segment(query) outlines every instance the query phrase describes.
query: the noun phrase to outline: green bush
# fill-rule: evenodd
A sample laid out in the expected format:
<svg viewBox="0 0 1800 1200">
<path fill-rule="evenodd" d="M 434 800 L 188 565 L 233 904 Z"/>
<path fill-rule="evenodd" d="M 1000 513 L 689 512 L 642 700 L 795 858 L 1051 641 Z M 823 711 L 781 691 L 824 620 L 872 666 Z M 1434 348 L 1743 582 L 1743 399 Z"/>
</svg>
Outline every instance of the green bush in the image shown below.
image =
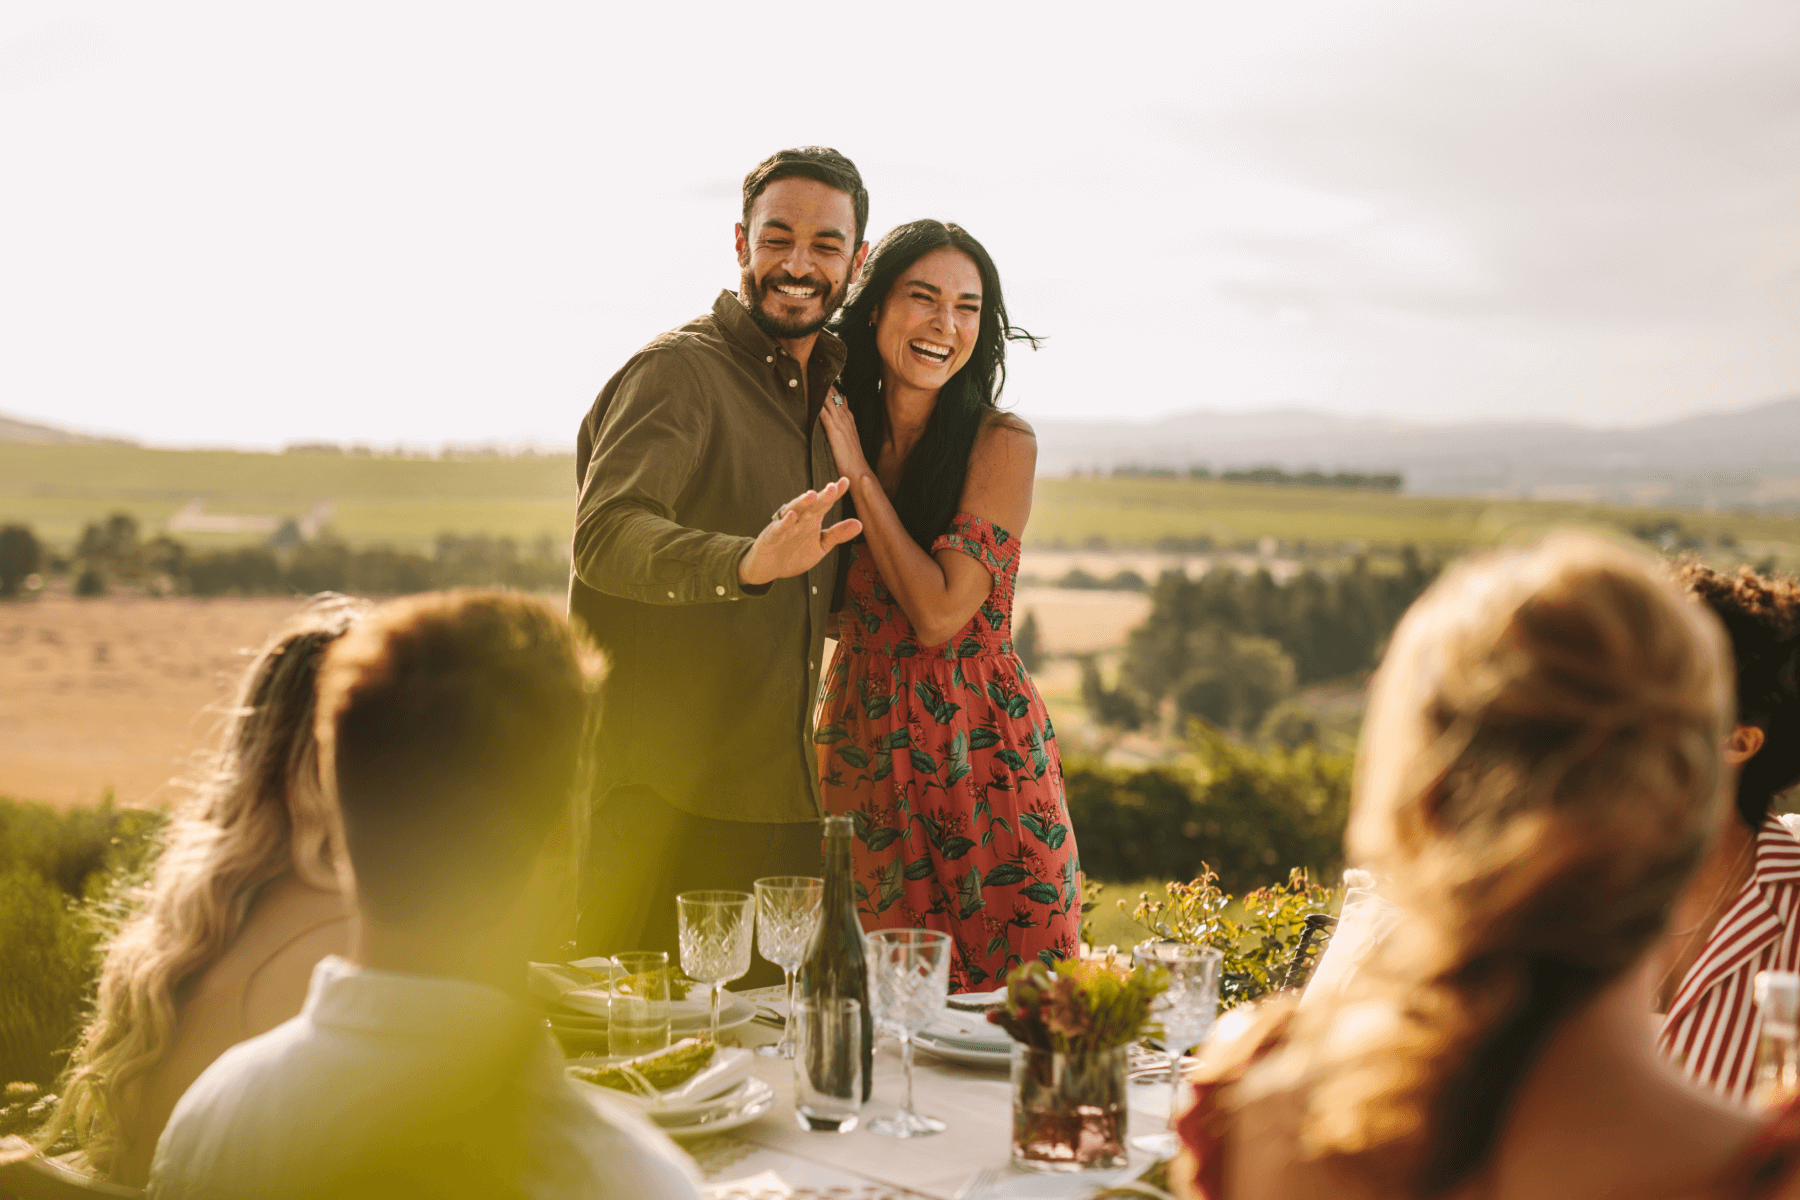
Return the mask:
<svg viewBox="0 0 1800 1200">
<path fill-rule="evenodd" d="M 127 887 L 147 871 L 165 817 L 160 813 L 113 809 L 110 800 L 97 809 L 58 810 L 0 797 L 0 1082 L 20 1081 L 46 1087 L 54 1081 L 83 1022 L 98 964 L 98 950 L 121 909 Z"/>
<path fill-rule="evenodd" d="M 1241 893 L 1285 878 L 1286 866 L 1302 865 L 1320 878 L 1333 878 L 1341 866 L 1342 839 L 1348 813 L 1352 757 L 1307 745 L 1292 750 L 1276 745 L 1264 751 L 1241 745 L 1196 721 L 1191 732 L 1192 765 L 1135 769 L 1112 768 L 1074 760 L 1064 763 L 1066 797 L 1086 876 L 1105 881 L 1196 878 L 1206 863 L 1214 864 L 1220 886 Z"/>
</svg>

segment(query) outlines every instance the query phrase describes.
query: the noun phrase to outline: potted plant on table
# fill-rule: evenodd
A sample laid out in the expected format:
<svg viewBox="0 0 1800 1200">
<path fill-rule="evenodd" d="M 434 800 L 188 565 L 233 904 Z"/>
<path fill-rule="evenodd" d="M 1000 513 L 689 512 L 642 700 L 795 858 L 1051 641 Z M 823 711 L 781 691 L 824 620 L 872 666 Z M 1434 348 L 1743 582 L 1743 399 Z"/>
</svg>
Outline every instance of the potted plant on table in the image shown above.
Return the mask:
<svg viewBox="0 0 1800 1200">
<path fill-rule="evenodd" d="M 1126 1166 L 1128 1048 L 1146 1032 L 1152 999 L 1167 986 L 1158 972 L 1130 971 L 1098 961 L 1063 962 L 1051 967 L 1031 962 L 1012 976 L 1004 1001 L 988 1015 L 1012 1037 L 1013 1126 L 1012 1157 L 1016 1165 L 1032 1170 L 1069 1171 L 1109 1169 Z"/>
</svg>

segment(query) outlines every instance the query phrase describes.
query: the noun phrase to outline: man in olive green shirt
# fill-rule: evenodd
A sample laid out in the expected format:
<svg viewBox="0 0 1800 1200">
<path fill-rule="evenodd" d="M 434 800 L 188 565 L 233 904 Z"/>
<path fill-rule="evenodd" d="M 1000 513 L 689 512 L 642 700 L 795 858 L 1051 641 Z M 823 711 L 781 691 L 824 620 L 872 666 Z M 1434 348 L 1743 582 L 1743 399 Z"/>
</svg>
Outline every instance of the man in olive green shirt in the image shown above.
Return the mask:
<svg viewBox="0 0 1800 1200">
<path fill-rule="evenodd" d="M 838 547 L 861 531 L 856 520 L 825 524 L 844 491 L 817 415 L 844 362 L 843 344 L 824 330 L 866 254 L 867 193 L 853 164 L 833 150 L 807 148 L 774 154 L 745 178 L 743 220 L 736 228 L 741 290 L 721 293 L 709 313 L 649 343 L 607 383 L 579 430 L 576 462 L 580 492 L 574 539 L 570 608 L 610 659 L 597 742 L 597 782 L 579 939 L 584 954 L 644 948 L 676 951 L 676 893 L 696 889 L 748 890 L 758 876 L 820 872 L 819 801 L 811 721 Z"/>
</svg>

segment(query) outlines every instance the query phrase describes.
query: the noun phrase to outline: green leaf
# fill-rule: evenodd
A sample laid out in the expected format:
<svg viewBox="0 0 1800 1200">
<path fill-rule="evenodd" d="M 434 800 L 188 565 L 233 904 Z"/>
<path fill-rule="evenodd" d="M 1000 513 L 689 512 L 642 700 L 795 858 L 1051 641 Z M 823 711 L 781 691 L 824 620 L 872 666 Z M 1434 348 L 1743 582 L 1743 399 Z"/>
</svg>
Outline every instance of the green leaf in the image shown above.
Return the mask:
<svg viewBox="0 0 1800 1200">
<path fill-rule="evenodd" d="M 1068 827 L 1059 823 L 1051 826 L 1045 839 L 1047 845 L 1051 850 L 1059 849 L 1068 835 Z"/>
<path fill-rule="evenodd" d="M 901 899 L 904 893 L 900 877 L 902 866 L 897 858 L 881 869 L 878 885 L 877 913 L 883 912 Z"/>
<path fill-rule="evenodd" d="M 990 748 L 1001 743 L 1002 739 L 997 730 L 983 726 L 973 727 L 969 732 L 970 750 L 981 750 Z"/>
<path fill-rule="evenodd" d="M 871 852 L 878 852 L 885 849 L 900 838 L 902 831 L 896 828 L 888 827 L 881 827 L 873 830 L 866 840 L 866 844 Z"/>
<path fill-rule="evenodd" d="M 941 856 L 949 860 L 957 860 L 964 856 L 967 852 L 975 847 L 976 843 L 971 839 L 959 836 L 945 839 L 940 849 Z"/>
<path fill-rule="evenodd" d="M 872 782 L 880 782 L 886 779 L 891 775 L 893 767 L 893 757 L 891 752 L 885 751 L 879 751 L 875 756 L 875 767 L 872 777 Z"/>
<path fill-rule="evenodd" d="M 908 658 L 916 656 L 921 648 L 915 643 L 909 640 L 900 642 L 893 652 L 895 658 Z"/>
<path fill-rule="evenodd" d="M 928 774 L 936 774 L 939 768 L 936 759 L 929 753 L 917 747 L 912 747 L 909 751 L 911 762 L 915 771 Z"/>
<path fill-rule="evenodd" d="M 1034 813 L 1020 813 L 1018 818 L 1022 827 L 1029 831 L 1039 840 L 1047 844 L 1048 830 L 1041 817 Z"/>
<path fill-rule="evenodd" d="M 867 815 L 863 811 L 852 809 L 849 814 L 852 821 L 855 834 L 860 840 L 865 840 L 871 827 Z"/>
<path fill-rule="evenodd" d="M 967 636 L 959 644 L 957 650 L 958 658 L 966 658 L 975 656 L 980 650 L 980 643 L 974 636 Z"/>
<path fill-rule="evenodd" d="M 1028 873 L 1021 865 L 1014 863 L 1001 863 L 988 872 L 985 880 L 986 886 L 1008 886 L 1022 882 L 1028 877 Z"/>
<path fill-rule="evenodd" d="M 835 753 L 851 766 L 859 769 L 867 766 L 870 761 L 870 755 L 862 747 L 852 744 L 846 744 L 836 748 Z"/>
<path fill-rule="evenodd" d="M 906 748 L 910 746 L 910 730 L 903 726 L 890 732 L 882 740 L 879 747 L 883 750 L 889 750 L 901 748 Z"/>
<path fill-rule="evenodd" d="M 991 827 L 982 833 L 980 841 L 981 847 L 985 849 L 991 844 L 995 836 L 994 831 Z"/>
<path fill-rule="evenodd" d="M 1030 702 L 1027 696 L 1020 694 L 1016 694 L 1007 699 L 1004 706 L 1009 716 L 1015 719 L 1025 718 L 1030 710 Z"/>
<path fill-rule="evenodd" d="M 1057 888 L 1050 883 L 1039 881 L 1031 884 L 1021 889 L 1021 894 L 1037 903 L 1047 905 L 1053 905 L 1057 902 L 1059 895 Z"/>
<path fill-rule="evenodd" d="M 904 869 L 904 876 L 907 880 L 916 881 L 922 880 L 932 875 L 934 868 L 931 858 L 927 855 L 908 862 Z"/>
<path fill-rule="evenodd" d="M 992 822 L 993 826 L 1004 830 L 1010 834 L 1013 832 L 1012 827 L 1005 818 L 1001 817 L 995 816 Z"/>
<path fill-rule="evenodd" d="M 1025 759 L 1015 750 L 1009 747 L 1004 747 L 996 752 L 996 758 L 1010 768 L 1021 771 L 1025 766 Z"/>
<path fill-rule="evenodd" d="M 999 610 L 988 606 L 983 606 L 980 611 L 982 616 L 988 621 L 991 630 L 998 631 L 1005 622 L 1006 618 L 1005 614 Z"/>
<path fill-rule="evenodd" d="M 990 681 L 986 685 L 986 695 L 995 705 L 1004 708 L 1007 704 L 1007 695 L 998 682 Z"/>
<path fill-rule="evenodd" d="M 953 669 L 952 678 L 952 687 L 968 687 L 962 666 L 959 662 Z"/>
<path fill-rule="evenodd" d="M 958 891 L 960 919 L 966 920 L 979 910 L 985 907 L 986 902 L 982 892 L 982 879 L 979 867 L 972 867 L 967 875 L 961 878 Z"/>
<path fill-rule="evenodd" d="M 865 884 L 860 881 L 854 881 L 854 889 L 856 896 L 859 901 L 865 901 L 869 899 L 871 894 Z"/>
<path fill-rule="evenodd" d="M 946 752 L 949 769 L 946 786 L 953 785 L 973 772 L 969 759 L 969 738 L 967 732 L 959 730 L 951 739 Z"/>
<path fill-rule="evenodd" d="M 858 609 L 856 614 L 867 633 L 873 634 L 878 632 L 881 626 L 881 618 L 870 610 Z"/>
<path fill-rule="evenodd" d="M 846 739 L 850 736 L 847 730 L 835 724 L 828 724 L 817 729 L 813 737 L 814 743 L 824 745 L 832 744 Z"/>
<path fill-rule="evenodd" d="M 1006 949 L 1008 945 L 1008 940 L 1004 934 L 999 934 L 991 937 L 984 953 L 984 957 L 991 957 L 995 954 Z"/>
<path fill-rule="evenodd" d="M 1066 956 L 1061 950 L 1055 947 L 1047 947 L 1039 951 L 1038 958 L 1046 967 L 1054 967 L 1055 963 L 1064 960 Z"/>
<path fill-rule="evenodd" d="M 991 802 L 984 797 L 978 800 L 973 810 L 972 816 L 977 818 L 985 814 L 992 817 L 992 811 Z"/>
</svg>

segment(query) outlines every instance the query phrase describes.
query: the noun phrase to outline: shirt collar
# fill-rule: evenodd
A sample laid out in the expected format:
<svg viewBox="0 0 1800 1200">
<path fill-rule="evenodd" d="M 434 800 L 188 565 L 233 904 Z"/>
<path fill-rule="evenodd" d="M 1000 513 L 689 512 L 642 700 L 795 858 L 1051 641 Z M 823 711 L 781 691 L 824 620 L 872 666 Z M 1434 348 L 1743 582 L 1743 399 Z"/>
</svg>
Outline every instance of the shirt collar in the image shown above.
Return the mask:
<svg viewBox="0 0 1800 1200">
<path fill-rule="evenodd" d="M 1753 875 L 1756 884 L 1763 887 L 1800 881 L 1800 841 L 1779 816 L 1771 815 L 1766 817 L 1757 834 Z"/>
<path fill-rule="evenodd" d="M 728 340 L 760 359 L 784 352 L 782 347 L 756 324 L 738 295 L 723 288 L 712 309 L 712 314 Z M 822 366 L 826 369 L 825 379 L 836 380 L 847 357 L 843 341 L 827 330 L 821 330 L 817 335 L 809 363 L 809 374 L 816 374 Z"/>
<path fill-rule="evenodd" d="M 337 956 L 327 956 L 315 966 L 303 1012 L 315 1026 L 394 1037 L 437 1039 L 460 1037 L 476 1030 L 487 1034 L 511 1026 L 523 1030 L 533 1025 L 533 1015 L 523 1004 L 495 988 L 465 980 L 366 969 Z"/>
</svg>

